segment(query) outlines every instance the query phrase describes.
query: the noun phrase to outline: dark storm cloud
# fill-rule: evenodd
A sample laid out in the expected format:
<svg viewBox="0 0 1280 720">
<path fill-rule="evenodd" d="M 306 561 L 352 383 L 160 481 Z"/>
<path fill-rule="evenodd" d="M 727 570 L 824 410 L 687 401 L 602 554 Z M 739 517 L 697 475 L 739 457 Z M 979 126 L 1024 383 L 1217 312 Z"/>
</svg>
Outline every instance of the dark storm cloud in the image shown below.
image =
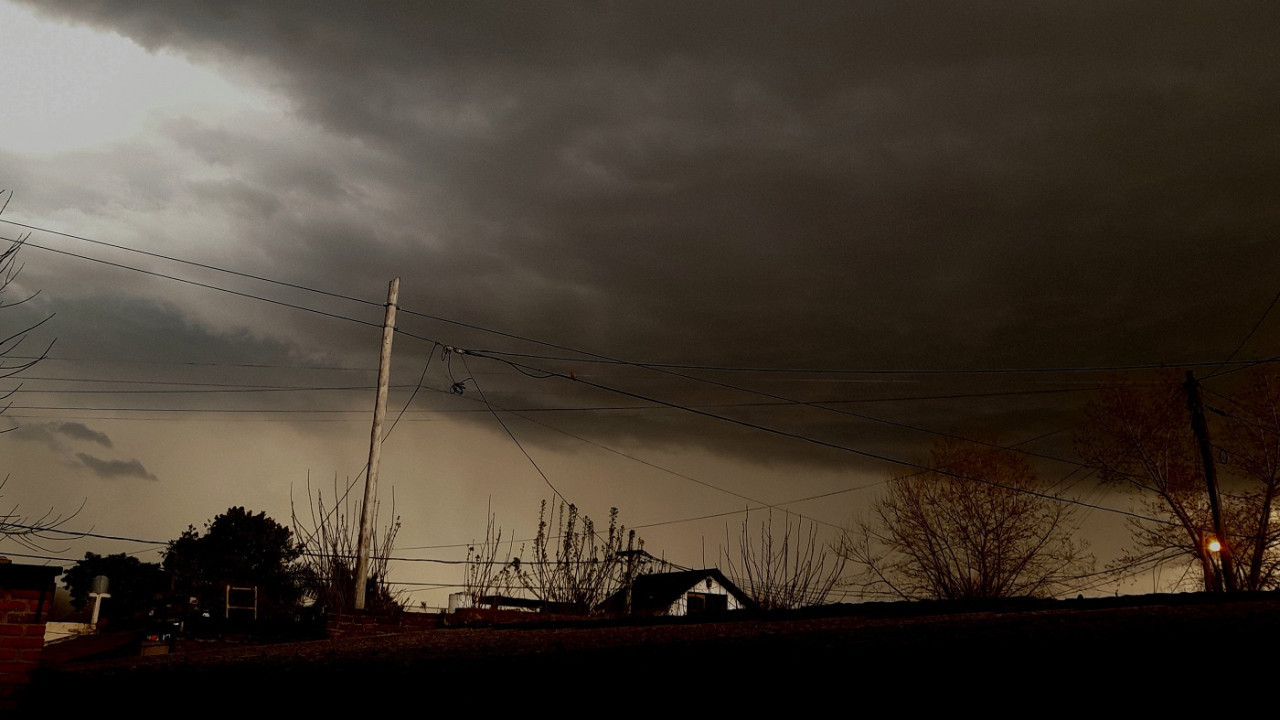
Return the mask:
<svg viewBox="0 0 1280 720">
<path fill-rule="evenodd" d="M 65 446 L 64 438 L 95 443 L 107 448 L 112 448 L 112 440 L 104 433 L 96 431 L 81 423 L 72 422 L 27 423 L 23 422 L 13 434 L 14 439 L 24 440 L 42 443 L 54 450 L 62 450 Z"/>
<path fill-rule="evenodd" d="M 1280 185 L 1277 8 L 1262 3 L 827 3 L 463 4 L 384 3 L 316 5 L 293 2 L 147 2 L 41 3 L 39 10 L 111 28 L 142 44 L 237 68 L 286 93 L 299 118 L 372 151 L 359 161 L 215 123 L 189 120 L 166 125 L 167 137 L 185 152 L 230 171 L 230 178 L 173 183 L 161 188 L 228 211 L 239 236 L 273 267 L 321 288 L 381 288 L 392 274 L 404 275 L 403 306 L 627 358 L 737 365 L 936 368 L 1192 361 L 1226 357 L 1275 291 L 1264 279 L 1280 272 L 1274 197 Z M 406 316 L 401 327 L 462 346 L 510 342 Z M 943 428 L 964 420 L 965 408 L 923 410 L 914 420 Z M 808 414 L 794 421 L 819 436 L 827 431 Z M 688 438 L 654 420 L 653 437 Z M 1265 328 L 1245 354 L 1276 338 Z M 843 386 L 829 399 L 857 399 Z"/>
<path fill-rule="evenodd" d="M 444 195 L 442 216 L 423 219 L 448 249 L 419 264 L 432 303 L 543 334 L 576 337 L 629 353 L 713 356 L 694 343 L 714 327 L 716 356 L 780 358 L 798 340 L 821 360 L 937 363 L 929 344 L 957 359 L 1035 362 L 1046 352 L 1095 355 L 1136 334 L 1149 351 L 1170 360 L 1184 348 L 1161 339 L 1168 326 L 1150 314 L 1190 281 L 1198 291 L 1260 259 L 1266 194 L 1252 189 L 1274 180 L 1275 141 L 1261 118 L 1275 114 L 1276 64 L 1266 30 L 1273 18 L 1179 5 L 1145 13 L 1101 4 L 984 4 L 960 11 L 917 2 L 876 9 L 818 4 L 783 11 L 766 6 L 661 4 L 647 7 L 485 4 L 430 10 L 417 4 L 337 5 L 320 12 L 290 3 L 168 4 L 100 3 L 63 10 L 119 29 L 145 45 L 258 63 L 289 91 L 303 116 L 399 155 L 404 184 Z M 387 238 L 355 225 L 325 234 L 303 224 L 292 234 L 309 241 L 275 248 L 281 259 L 346 269 L 355 255 L 378 270 L 396 263 Z M 235 196 L 268 218 L 273 206 L 262 188 L 290 188 L 316 198 L 342 197 L 335 172 L 286 176 Z M 1185 268 L 1206 241 L 1227 244 L 1203 281 Z M 1266 298 L 1229 297 L 1208 302 L 1200 326 L 1239 304 Z M 1079 338 L 1069 349 L 1036 342 L 1037 327 Z M 251 147 L 226 137 L 208 145 L 230 155 Z"/>
<path fill-rule="evenodd" d="M 69 437 L 95 443 L 107 448 L 112 448 L 112 443 L 109 437 L 104 433 L 95 431 L 80 423 L 71 422 L 57 424 L 57 431 Z"/>
<path fill-rule="evenodd" d="M 145 467 L 137 460 L 124 461 L 116 460 L 104 460 L 85 453 L 77 453 L 76 456 L 83 464 L 100 477 L 109 479 L 133 477 L 153 481 L 159 480 L 156 476 L 147 471 Z"/>
<path fill-rule="evenodd" d="M 48 422 L 44 423 L 24 423 L 11 435 L 15 439 L 41 443 L 58 453 L 65 455 L 69 462 L 72 455 L 67 440 L 93 443 L 109 449 L 114 445 L 105 433 L 95 431 L 80 422 Z M 122 461 L 101 459 L 87 453 L 77 452 L 73 455 L 83 465 L 99 476 L 104 478 L 135 477 L 156 481 L 157 477 L 148 472 L 138 460 Z"/>
<path fill-rule="evenodd" d="M 243 417 L 304 418 L 293 411 L 366 409 L 376 377 L 376 330 L 371 328 L 357 363 L 342 363 L 343 348 L 304 351 L 290 343 L 244 331 L 219 331 L 193 319 L 175 307 L 119 292 L 106 297 L 59 299 L 51 306 L 57 311 L 58 353 L 40 366 L 50 374 L 64 373 L 90 380 L 70 388 L 55 383 L 40 402 L 91 411 L 103 408 L 161 412 L 158 418 L 184 419 L 194 412 L 219 413 L 228 418 Z M 331 320 L 322 330 L 333 334 L 345 325 Z M 334 390 L 292 391 L 296 387 L 338 387 Z M 364 338 L 347 324 L 347 341 Z M 45 386 L 31 380 L 27 387 L 45 393 Z M 409 383 L 407 368 L 395 380 Z M 90 391 L 94 394 L 62 393 L 63 389 Z"/>
<path fill-rule="evenodd" d="M 176 307 L 133 296 L 124 291 L 119 291 L 108 297 L 78 298 L 74 297 L 58 298 L 52 301 L 51 308 L 56 314 L 54 328 L 59 334 L 58 344 L 59 356 L 90 360 L 139 361 L 162 363 L 199 362 L 210 364 L 233 365 L 241 363 L 284 363 L 294 358 L 294 351 L 288 344 L 274 339 L 257 337 L 244 332 L 217 332 L 193 320 Z M 210 295 L 208 301 L 212 302 L 223 299 Z"/>
</svg>

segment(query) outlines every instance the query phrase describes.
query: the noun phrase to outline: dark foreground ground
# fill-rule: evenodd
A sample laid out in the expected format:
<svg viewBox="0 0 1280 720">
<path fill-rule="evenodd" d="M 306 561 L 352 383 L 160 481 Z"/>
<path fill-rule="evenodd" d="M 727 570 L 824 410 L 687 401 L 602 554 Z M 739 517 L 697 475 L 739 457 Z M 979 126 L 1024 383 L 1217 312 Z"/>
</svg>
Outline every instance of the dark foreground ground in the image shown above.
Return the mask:
<svg viewBox="0 0 1280 720">
<path fill-rule="evenodd" d="M 23 703 L 27 715 L 50 716 L 120 707 L 142 715 L 203 716 L 221 710 L 334 714 L 340 711 L 488 715 L 501 710 L 539 718 L 548 713 L 589 717 L 682 709 L 680 714 L 749 710 L 756 714 L 816 712 L 828 715 L 964 709 L 986 715 L 1051 714 L 1094 706 L 1142 709 L 1190 701 L 1186 711 L 1220 693 L 1217 683 L 1280 685 L 1276 645 L 1280 640 L 1280 598 L 1267 594 L 1229 600 L 1185 595 L 970 608 L 920 605 L 849 606 L 822 616 L 768 616 L 724 622 L 442 629 L 355 639 L 234 647 L 158 657 L 66 662 L 45 667 Z"/>
</svg>

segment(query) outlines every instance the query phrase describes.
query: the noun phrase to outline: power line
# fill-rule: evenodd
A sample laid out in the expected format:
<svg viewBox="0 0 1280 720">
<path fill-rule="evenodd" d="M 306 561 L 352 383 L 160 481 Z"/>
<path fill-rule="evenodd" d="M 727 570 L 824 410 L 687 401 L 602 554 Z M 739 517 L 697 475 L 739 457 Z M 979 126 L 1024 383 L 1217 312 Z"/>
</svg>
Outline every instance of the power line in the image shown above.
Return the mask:
<svg viewBox="0 0 1280 720">
<path fill-rule="evenodd" d="M 730 373 L 853 375 L 987 375 L 1121 372 L 1224 365 L 1247 365 L 1255 361 L 1198 361 L 1178 363 L 1146 363 L 1111 365 L 977 368 L 924 368 L 904 369 L 882 368 L 840 368 L 729 366 L 682 363 L 666 363 L 628 360 L 597 355 L 589 351 L 576 349 L 463 323 L 453 323 L 503 336 L 584 354 L 590 357 L 568 357 L 475 348 L 474 353 L 479 354 L 536 360 L 618 365 L 657 370 L 693 370 Z M 436 316 L 423 315 L 432 319 L 453 322 Z M 1278 362 L 1279 357 L 1265 362 Z"/>
<path fill-rule="evenodd" d="M 300 290 L 380 308 L 383 304 L 375 301 L 367 300 L 303 285 L 252 274 L 176 257 L 142 250 L 74 234 L 17 222 L 0 218 L 0 222 L 33 231 L 42 232 L 97 245 L 204 269 Z"/>
<path fill-rule="evenodd" d="M 1275 307 L 1280 298 L 1280 291 L 1279 289 L 1260 316 L 1237 346 L 1233 350 L 1226 360 L 1218 366 L 1220 367 L 1230 364 L 1236 356 L 1253 337 L 1257 331 Z M 1210 379 L 1226 373 L 1211 372 L 1205 379 Z"/>
<path fill-rule="evenodd" d="M 281 389 L 313 390 L 336 389 L 374 389 L 374 385 L 348 386 L 309 386 L 273 384 L 265 385 L 246 383 L 227 383 L 166 380 L 130 380 L 110 378 L 84 378 L 39 376 L 26 374 L 21 377 L 23 381 L 37 381 L 102 384 L 152 385 L 190 387 L 239 388 L 253 389 L 257 388 L 274 390 Z M 392 387 L 407 388 L 413 386 L 406 384 Z M 40 390 L 39 392 L 59 392 L 61 391 Z M 125 393 L 130 391 L 105 391 Z"/>
<path fill-rule="evenodd" d="M 486 405 L 492 415 L 521 452 L 538 473 L 544 482 L 561 501 L 567 503 L 569 502 L 550 480 L 545 473 L 524 447 L 486 398 L 477 381 L 471 375 L 468 379 L 474 384 L 482 402 Z M 465 355 L 463 355 L 463 364 L 470 376 L 470 370 L 467 364 Z M 459 388 L 464 385 L 466 381 L 455 382 L 453 388 Z M 446 348 L 446 352 L 453 353 Z"/>
<path fill-rule="evenodd" d="M 162 365 L 184 367 L 203 367 L 298 370 L 314 371 L 334 371 L 376 373 L 376 368 L 343 366 L 297 365 L 261 363 L 231 363 L 133 359 L 116 359 L 97 357 L 69 357 L 56 355 L 38 356 L 30 356 L 11 354 L 7 357 L 18 359 L 39 360 L 56 363 L 61 362 L 82 364 L 147 365 Z"/>
<path fill-rule="evenodd" d="M 1168 521 L 1140 515 L 1132 512 L 1093 504 L 1043 493 L 1028 489 L 1006 486 L 986 479 L 967 476 L 942 469 L 929 467 L 922 464 L 807 436 L 793 432 L 733 418 L 593 382 L 589 380 L 525 365 L 529 370 L 572 382 L 576 382 L 603 390 L 685 411 L 697 415 L 838 451 L 893 464 L 986 484 L 1052 501 L 1078 505 L 1160 524 L 1174 524 Z M 463 350 L 455 350 L 458 352 L 511 365 L 518 364 L 511 360 L 488 356 Z"/>
<path fill-rule="evenodd" d="M 202 282 L 72 252 L 53 248 L 30 242 L 26 236 L 18 239 L 0 238 L 14 244 L 28 245 L 49 252 L 144 274 L 233 295 L 309 312 L 323 316 L 380 328 L 381 324 L 330 312 Z M 6 223 L 140 254 L 274 284 L 377 307 L 383 307 L 383 303 L 377 303 L 342 294 L 209 265 L 136 249 L 83 237 L 0 219 Z M 433 339 L 402 330 L 395 330 L 400 334 L 426 342 L 435 343 Z"/>
<path fill-rule="evenodd" d="M 148 385 L 173 385 L 187 387 L 227 388 L 223 389 L 198 390 L 158 389 L 150 390 L 75 390 L 24 388 L 12 391 L 20 394 L 159 395 L 197 394 L 239 394 L 324 391 L 352 391 L 374 389 L 371 385 L 329 386 L 257 385 L 241 383 L 207 383 L 153 380 L 116 380 L 38 377 L 24 376 L 23 380 L 86 383 Z M 922 396 L 905 396 L 858 399 L 837 399 L 806 401 L 765 394 L 780 399 L 773 402 L 739 402 L 703 403 L 689 406 L 700 408 L 760 408 L 806 406 L 887 424 L 894 422 L 830 407 L 836 405 L 923 401 L 965 398 L 1028 395 L 1049 392 L 1075 392 L 1075 389 L 1063 390 L 1038 390 Z M 509 412 L 543 413 L 640 411 L 669 410 L 673 408 L 638 405 L 607 405 L 507 408 Z M 465 413 L 476 411 L 461 409 L 437 409 L 428 412 L 449 413 Z M 901 423 L 906 428 L 933 434 L 937 432 Z M 401 390 L 417 387 L 409 384 L 398 384 L 390 387 Z M 132 410 L 145 411 L 151 408 L 132 408 Z M 36 406 L 24 406 L 28 409 L 42 409 Z M 75 408 L 50 407 L 49 409 L 71 409 Z M 178 408 L 183 411 L 194 410 L 189 408 Z M 431 389 L 435 392 L 446 393 L 441 390 Z M 124 412 L 131 408 L 118 408 Z M 101 408 L 85 408 L 93 411 Z M 299 410 L 287 412 L 311 412 Z M 1086 388 L 1091 391 L 1099 388 Z"/>
<path fill-rule="evenodd" d="M 951 439 L 955 439 L 984 446 L 1008 450 L 1035 457 L 1085 467 L 1081 462 L 1015 448 L 1003 447 L 996 443 L 979 440 L 909 424 L 889 420 L 853 411 L 829 407 L 823 404 L 798 400 L 775 394 L 708 379 L 698 378 L 668 370 L 661 370 L 679 377 L 707 383 L 724 388 L 784 402 L 791 403 L 894 427 Z"/>
<path fill-rule="evenodd" d="M 304 387 L 300 386 L 280 387 L 259 386 L 255 387 L 237 387 L 228 386 L 221 388 L 179 389 L 134 389 L 130 390 L 110 389 L 62 389 L 16 388 L 9 392 L 20 394 L 75 395 L 191 395 L 214 394 L 257 394 L 340 391 L 366 391 L 373 388 L 369 386 L 320 386 Z M 409 385 L 395 385 L 396 390 L 414 387 Z"/>
<path fill-rule="evenodd" d="M 1227 419 L 1242 423 L 1263 432 L 1273 435 L 1280 435 L 1280 429 L 1274 426 L 1270 427 L 1241 416 L 1207 405 L 1207 409 Z M 1202 388 L 1206 393 L 1223 399 L 1231 403 L 1244 412 L 1254 415 L 1252 411 L 1238 401 L 1220 393 L 1210 390 L 1206 388 Z"/>
<path fill-rule="evenodd" d="M 529 417 L 521 411 L 505 408 L 486 401 L 486 405 L 492 412 L 495 408 L 514 415 L 534 424 L 563 435 L 641 464 L 694 483 L 754 503 L 761 508 L 771 508 L 776 506 L 735 491 L 716 485 L 645 460 L 624 452 Z"/>
<path fill-rule="evenodd" d="M 1002 368 L 963 370 L 829 370 L 784 369 L 770 368 L 742 368 L 688 365 L 642 363 L 625 361 L 535 339 L 499 331 L 468 323 L 464 323 L 418 312 L 406 311 L 406 313 L 483 331 L 518 340 L 537 343 L 546 346 L 592 356 L 602 362 L 631 365 L 636 367 L 650 369 L 690 369 L 744 372 L 808 372 L 892 374 L 963 374 L 976 373 L 1059 372 L 1128 370 L 1135 369 L 1152 369 L 1165 366 L 1151 364 L 1145 365 L 1080 367 L 1072 368 Z M 866 457 L 903 465 L 923 468 L 923 466 L 870 452 L 819 440 L 783 430 L 732 419 L 724 416 L 697 410 L 689 407 L 653 399 L 577 378 L 567 378 L 562 374 L 543 370 L 511 361 L 503 361 L 516 370 L 525 374 L 540 373 L 534 377 L 558 377 L 575 380 L 602 389 L 621 393 L 676 409 L 694 413 L 709 417 L 784 436 L 791 437 L 842 451 L 851 452 Z M 36 248 L 57 253 L 172 280 L 283 306 L 307 311 L 333 318 L 346 320 L 376 327 L 373 323 L 316 309 L 241 292 L 157 272 L 142 269 L 38 245 L 32 244 Z M 262 281 L 323 294 L 341 299 L 379 306 L 380 304 L 362 300 L 348 296 L 275 280 L 245 273 L 240 273 L 211 266 L 153 253 L 149 253 L 76 236 L 66 235 L 78 239 L 118 248 L 159 258 L 205 268 Z M 528 458 L 528 453 L 502 421 L 495 410 L 490 406 L 491 412 Z M 821 406 L 763 393 L 757 393 L 777 398 L 791 404 L 807 405 L 837 412 L 830 408 L 821 408 Z M 138 409 L 139 412 L 177 412 L 179 409 L 154 409 L 146 410 Z M 705 379 L 674 373 L 680 377 L 699 382 L 712 382 Z M 925 432 L 933 431 L 904 424 L 889 423 L 902 427 Z M 889 422 L 855 413 L 843 413 L 878 422 Z M 542 472 L 539 467 L 539 473 L 556 494 L 560 494 Z M 84 408 L 93 410 L 112 411 L 132 411 L 132 409 L 110 408 L 112 409 Z M 1042 496 L 1051 499 L 1064 502 L 1074 502 L 1065 498 L 1054 496 Z M 405 332 L 407 336 L 430 342 L 435 341 Z M 723 384 L 724 383 L 712 383 L 747 392 L 756 392 Z M 65 408 L 24 408 L 28 409 L 67 409 Z M 45 229 L 32 226 L 24 226 L 43 231 Z M 1099 508 L 1107 511 L 1122 512 L 1107 508 Z M 503 354 L 500 351 L 493 351 L 493 355 Z M 481 358 L 487 356 L 472 352 Z M 1186 363 L 1185 365 L 1196 365 L 1199 363 Z M 494 357 L 489 358 L 494 359 L 502 359 Z"/>
<path fill-rule="evenodd" d="M 0 557 L 17 557 L 50 561 L 65 562 L 77 562 L 78 558 L 68 558 L 57 556 L 24 553 L 4 551 L 0 553 Z"/>
<path fill-rule="evenodd" d="M 0 238 L 15 244 L 21 242 L 24 247 L 32 247 L 57 254 L 76 258 L 104 265 L 220 292 L 244 298 L 256 300 L 332 318 L 379 328 L 379 324 L 322 310 L 210 284 L 149 270 L 44 246 L 25 240 L 15 240 L 7 238 Z"/>
<path fill-rule="evenodd" d="M 49 528 L 13 522 L 4 522 L 5 526 L 38 531 L 42 533 L 53 533 L 66 536 L 80 538 L 84 537 L 158 545 L 167 545 L 169 541 L 148 540 L 123 536 L 102 534 L 89 531 L 74 531 L 57 528 Z"/>
<path fill-rule="evenodd" d="M 336 423 L 349 424 L 366 422 L 362 419 L 352 418 L 327 418 L 274 416 L 270 417 L 187 417 L 178 418 L 166 417 L 130 417 L 114 415 L 97 415 L 75 414 L 43 415 L 5 412 L 4 417 L 17 419 L 38 420 L 82 421 L 143 422 L 161 422 L 170 423 L 178 421 L 186 423 L 245 423 L 250 422 L 269 423 L 274 422 L 296 424 Z M 420 423 L 425 422 L 444 422 L 441 418 L 406 418 L 406 422 Z M 0 430 L 0 435 L 11 430 Z"/>
<path fill-rule="evenodd" d="M 804 497 L 787 500 L 776 504 L 776 507 L 788 506 L 860 491 L 888 484 L 894 481 L 918 476 L 934 470 L 932 467 L 904 475 L 870 482 Z M 745 513 L 748 509 L 739 509 L 690 518 L 646 524 L 637 527 L 650 527 L 709 519 Z M 1062 428 L 1023 440 L 1001 449 L 1011 449 L 1019 445 L 1034 442 L 1061 431 L 1066 428 Z M 815 518 L 815 522 L 831 525 Z"/>
<path fill-rule="evenodd" d="M 789 368 L 646 362 L 627 360 L 463 321 L 401 307 L 402 313 L 498 336 L 577 354 L 572 358 L 493 350 L 476 350 L 477 353 L 543 360 L 556 360 L 624 365 L 649 369 L 675 369 L 743 373 L 804 374 L 929 375 L 1020 374 L 1133 371 L 1187 367 L 1238 365 L 1246 366 L 1260 362 L 1280 362 L 1280 357 L 1262 361 L 1197 361 L 1177 363 L 1144 363 L 1109 365 L 987 368 L 926 368 L 904 369 L 882 368 Z M 383 307 L 383 303 L 314 287 L 126 246 L 71 233 L 0 218 L 0 223 L 176 263 L 373 307 Z M 35 244 L 28 242 L 32 247 L 86 260 L 335 318 L 377 327 L 379 324 L 153 271 Z M 1279 292 L 1239 347 L 1248 341 L 1280 299 Z M 409 337 L 429 342 L 437 341 L 398 330 Z"/>
<path fill-rule="evenodd" d="M 369 469 L 369 464 L 366 460 L 362 468 L 348 484 L 341 496 L 334 501 L 333 505 L 308 536 L 303 544 L 309 544 L 320 530 L 346 500 L 354 486 Z M 414 390 L 379 441 L 384 442 L 395 429 L 413 401 L 421 387 L 435 354 L 433 347 L 428 356 Z"/>
<path fill-rule="evenodd" d="M 25 238 L 18 239 L 0 238 L 14 244 L 26 245 L 57 254 L 76 258 L 186 284 L 307 312 L 323 316 L 380 328 L 381 324 L 293 303 L 283 301 L 172 275 L 58 249 L 48 247 L 31 242 Z M 252 278 L 275 284 L 307 290 L 313 292 L 363 303 L 369 302 L 330 292 L 224 269 L 206 266 L 220 271 Z M 433 339 L 398 329 L 394 332 L 425 342 L 436 343 Z M 175 259 L 174 261 L 203 266 L 205 265 Z M 150 254 L 143 251 L 135 251 L 144 254 Z"/>
<path fill-rule="evenodd" d="M 16 405 L 9 406 L 16 410 L 80 411 L 184 414 L 190 413 L 209 414 L 340 414 L 363 413 L 366 411 L 345 409 L 289 409 L 267 408 L 232 409 L 188 408 L 152 408 L 88 406 Z"/>
</svg>

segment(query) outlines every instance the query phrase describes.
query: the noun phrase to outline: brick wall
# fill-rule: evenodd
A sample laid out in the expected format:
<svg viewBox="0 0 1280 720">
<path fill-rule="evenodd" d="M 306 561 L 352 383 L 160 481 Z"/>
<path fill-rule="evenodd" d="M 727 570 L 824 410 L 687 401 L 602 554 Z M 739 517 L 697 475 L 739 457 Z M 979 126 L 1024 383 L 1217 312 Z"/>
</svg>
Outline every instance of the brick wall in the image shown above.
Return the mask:
<svg viewBox="0 0 1280 720">
<path fill-rule="evenodd" d="M 11 708 L 17 696 L 30 681 L 39 663 L 44 642 L 45 626 L 54 599 L 54 579 L 61 572 L 60 568 L 0 563 L 0 709 Z"/>
<path fill-rule="evenodd" d="M 376 635 L 402 633 L 436 628 L 440 626 L 440 615 L 424 613 L 400 613 L 389 615 L 348 613 L 342 614 L 330 614 L 327 621 L 326 634 L 328 638 L 360 637 Z"/>
</svg>

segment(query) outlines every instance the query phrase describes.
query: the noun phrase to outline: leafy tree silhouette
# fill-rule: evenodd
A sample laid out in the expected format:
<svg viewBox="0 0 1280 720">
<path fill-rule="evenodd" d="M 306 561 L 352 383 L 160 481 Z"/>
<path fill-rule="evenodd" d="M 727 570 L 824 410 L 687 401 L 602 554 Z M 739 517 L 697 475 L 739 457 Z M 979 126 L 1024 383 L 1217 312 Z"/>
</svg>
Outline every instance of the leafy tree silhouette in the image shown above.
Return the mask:
<svg viewBox="0 0 1280 720">
<path fill-rule="evenodd" d="M 110 598 L 103 601 L 101 617 L 116 626 L 133 624 L 142 619 L 153 606 L 157 597 L 166 594 L 169 584 L 159 563 L 144 563 L 136 557 L 122 553 L 103 556 L 87 551 L 84 558 L 67 570 L 62 579 L 63 584 L 70 592 L 73 608 L 83 609 L 90 600 L 89 593 L 95 576 L 102 575 L 108 577 Z"/>
<path fill-rule="evenodd" d="M 175 594 L 196 599 L 196 604 L 207 612 L 224 607 L 226 587 L 257 587 L 261 614 L 270 617 L 292 610 L 297 604 L 300 594 L 295 562 L 302 552 L 289 529 L 261 512 L 254 514 L 241 507 L 232 507 L 209 522 L 203 535 L 192 526 L 170 543 L 165 553 L 163 567 L 170 574 Z"/>
</svg>

